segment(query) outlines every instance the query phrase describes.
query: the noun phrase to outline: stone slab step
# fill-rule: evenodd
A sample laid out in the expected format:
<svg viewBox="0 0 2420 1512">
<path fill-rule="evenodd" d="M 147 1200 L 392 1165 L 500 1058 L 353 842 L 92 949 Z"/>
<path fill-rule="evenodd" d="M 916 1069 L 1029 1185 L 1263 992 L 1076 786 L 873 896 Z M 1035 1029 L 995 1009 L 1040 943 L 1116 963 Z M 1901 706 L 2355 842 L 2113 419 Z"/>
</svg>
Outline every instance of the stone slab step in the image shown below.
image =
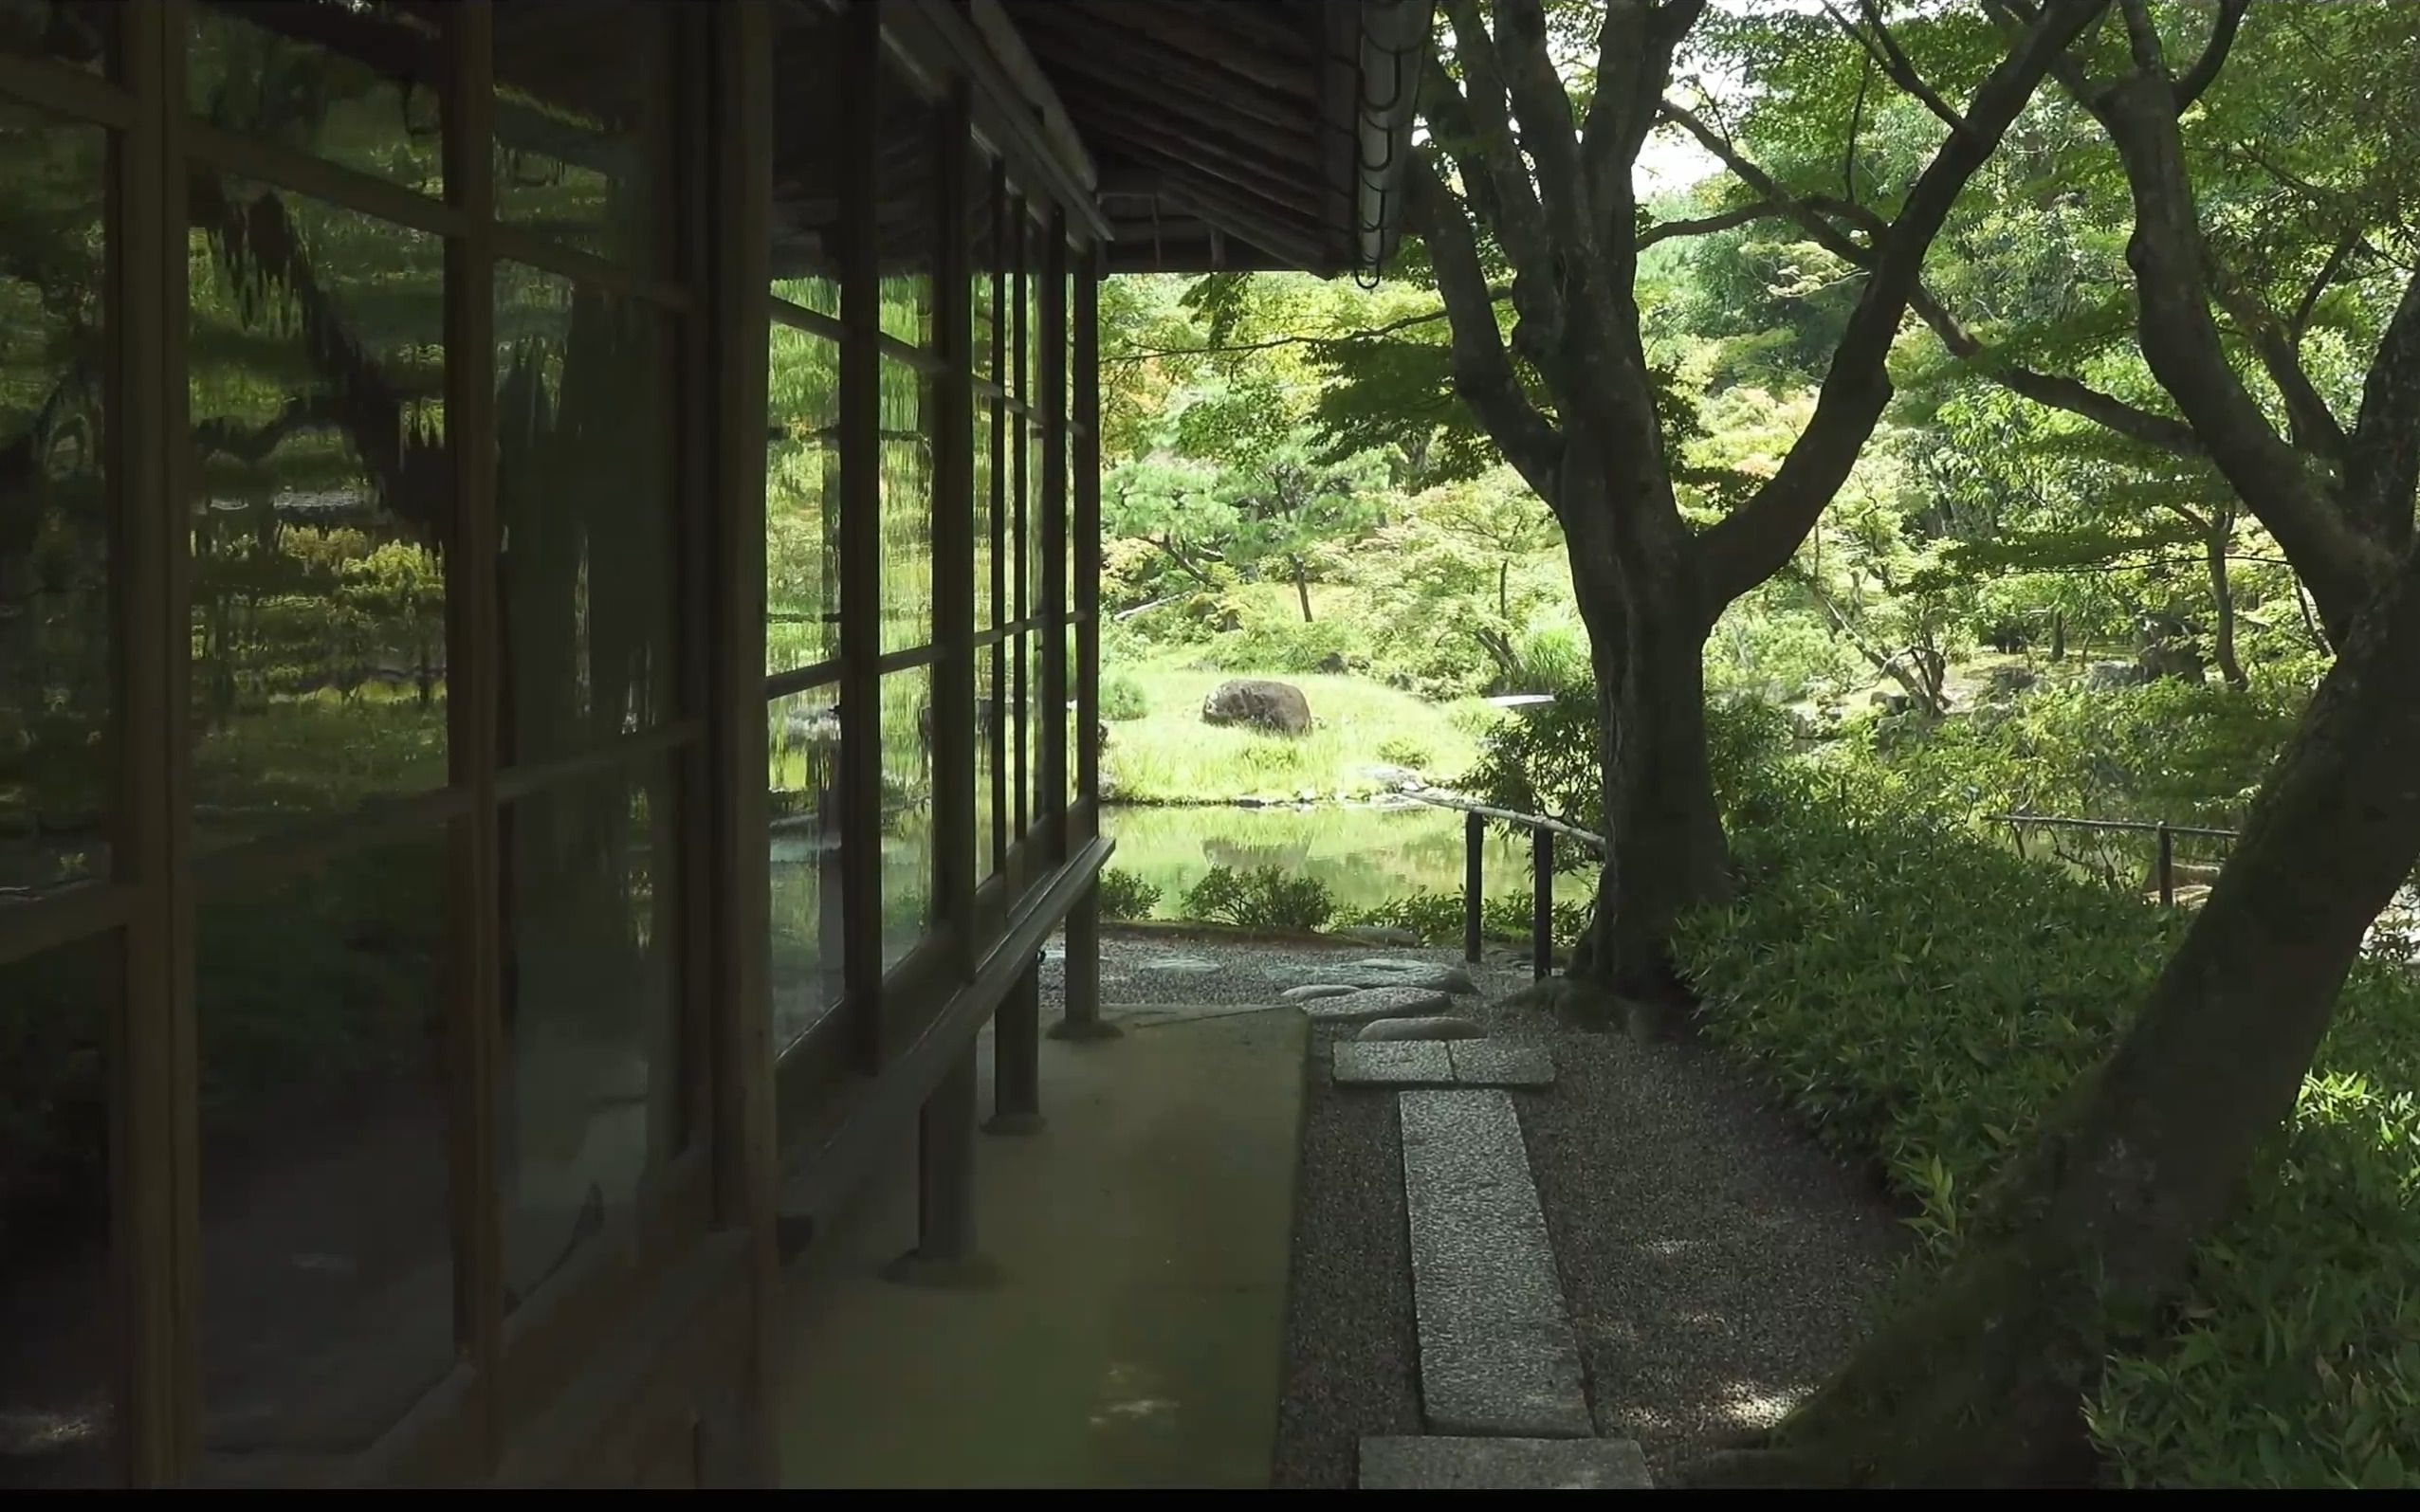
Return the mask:
<svg viewBox="0 0 2420 1512">
<path fill-rule="evenodd" d="M 1536 1439 L 1477 1437 L 1401 1436 L 1363 1438 L 1359 1447 L 1358 1485 L 1365 1490 L 1421 1489 L 1488 1490 L 1652 1488 L 1641 1451 L 1635 1440 L 1591 1438 Z"/>
<path fill-rule="evenodd" d="M 1353 1026 L 1384 1018 L 1435 1015 L 1450 1007 L 1450 997 L 1444 991 L 1433 988 L 1386 986 L 1301 1001 L 1302 1011 L 1315 1024 Z"/>
<path fill-rule="evenodd" d="M 1345 1041 L 1332 1046 L 1331 1074 L 1336 1086 L 1393 1087 L 1541 1087 L 1551 1084 L 1554 1074 L 1550 1054 L 1545 1047 L 1479 1039 L 1459 1041 Z"/>
<path fill-rule="evenodd" d="M 1399 1103 L 1423 1414 L 1431 1433 L 1524 1438 L 1587 1438 L 1594 1433 L 1576 1343 L 1512 1102 L 1500 1089 L 1402 1092 Z"/>
</svg>

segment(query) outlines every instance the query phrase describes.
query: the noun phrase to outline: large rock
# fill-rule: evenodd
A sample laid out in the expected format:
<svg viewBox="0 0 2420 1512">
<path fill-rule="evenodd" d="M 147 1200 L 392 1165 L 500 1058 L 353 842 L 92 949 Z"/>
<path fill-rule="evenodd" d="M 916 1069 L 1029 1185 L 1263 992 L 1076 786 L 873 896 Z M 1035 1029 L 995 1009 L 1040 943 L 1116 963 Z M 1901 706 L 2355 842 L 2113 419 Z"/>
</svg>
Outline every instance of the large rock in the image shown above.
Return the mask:
<svg viewBox="0 0 2420 1512">
<path fill-rule="evenodd" d="M 1436 1015 L 1451 1005 L 1444 992 L 1424 988 L 1384 987 L 1303 1002 L 1300 1006 L 1314 1024 L 1359 1025 L 1384 1018 Z"/>
<path fill-rule="evenodd" d="M 1348 995 L 1363 990 L 1348 984 L 1307 984 L 1289 989 L 1279 994 L 1282 1002 L 1298 1003 Z"/>
<path fill-rule="evenodd" d="M 1306 697 L 1295 685 L 1271 680 L 1237 679 L 1220 683 L 1206 697 L 1202 710 L 1203 721 L 1215 724 L 1240 723 L 1279 734 L 1301 735 L 1310 731 L 1311 720 Z"/>
<path fill-rule="evenodd" d="M 1364 1026 L 1355 1037 L 1361 1041 L 1439 1041 L 1477 1040 L 1485 1034 L 1481 1026 L 1467 1018 L 1451 1015 L 1376 1019 Z"/>
<path fill-rule="evenodd" d="M 1458 966 L 1443 965 L 1416 959 L 1393 957 L 1371 957 L 1322 972 L 1323 980 L 1370 987 L 1397 986 L 1424 988 L 1458 994 L 1476 994 L 1477 988 L 1466 970 Z"/>
</svg>

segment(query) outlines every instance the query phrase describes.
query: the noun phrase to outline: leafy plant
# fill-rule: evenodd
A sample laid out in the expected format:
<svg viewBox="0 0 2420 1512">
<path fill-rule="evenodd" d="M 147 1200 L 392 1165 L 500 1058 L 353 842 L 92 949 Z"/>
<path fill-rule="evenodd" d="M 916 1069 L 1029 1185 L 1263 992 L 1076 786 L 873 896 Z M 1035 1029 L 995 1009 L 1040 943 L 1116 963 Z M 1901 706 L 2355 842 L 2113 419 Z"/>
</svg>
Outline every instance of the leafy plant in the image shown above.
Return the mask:
<svg viewBox="0 0 2420 1512">
<path fill-rule="evenodd" d="M 1103 918 L 1125 920 L 1143 920 L 1152 917 L 1163 896 L 1162 888 L 1136 874 L 1110 866 L 1100 873 L 1097 884 L 1099 911 Z"/>
<path fill-rule="evenodd" d="M 1099 703 L 1102 719 L 1122 721 L 1143 719 L 1149 711 L 1147 700 L 1141 683 L 1132 677 L 1123 674 L 1112 674 L 1103 678 L 1099 688 Z"/>
<path fill-rule="evenodd" d="M 1326 924 L 1334 913 L 1334 900 L 1326 885 L 1315 878 L 1295 876 L 1273 865 L 1239 872 L 1225 866 L 1214 867 L 1187 891 L 1183 899 L 1187 917 L 1200 920 L 1227 923 L 1246 928 L 1313 932 Z"/>
<path fill-rule="evenodd" d="M 1760 1067 L 1829 1148 L 1877 1168 L 1910 1203 L 1922 1263 L 1943 1261 L 1965 1242 L 1977 1193 L 2113 1046 L 2187 919 L 1997 847 L 1958 822 L 1911 811 L 1876 763 L 1822 766 L 1801 758 L 1769 770 L 1734 805 L 1734 851 L 1744 877 L 1737 902 L 1687 920 L 1678 940 L 1681 962 L 1700 993 L 1706 1036 Z M 2196 1254 L 2188 1291 L 2172 1315 L 2114 1355 L 2079 1402 L 2112 1479 L 2122 1484 L 2239 1485 L 2411 1485 L 2420 1470 L 2420 986 L 2398 961 L 2371 957 L 2356 967 L 2289 1130 L 2256 1169 L 2237 1216 Z"/>
<path fill-rule="evenodd" d="M 1412 737 L 1397 736 L 1381 740 L 1377 748 L 1377 755 L 1382 761 L 1418 770 L 1427 767 L 1434 759 L 1434 753 L 1425 742 Z"/>
</svg>

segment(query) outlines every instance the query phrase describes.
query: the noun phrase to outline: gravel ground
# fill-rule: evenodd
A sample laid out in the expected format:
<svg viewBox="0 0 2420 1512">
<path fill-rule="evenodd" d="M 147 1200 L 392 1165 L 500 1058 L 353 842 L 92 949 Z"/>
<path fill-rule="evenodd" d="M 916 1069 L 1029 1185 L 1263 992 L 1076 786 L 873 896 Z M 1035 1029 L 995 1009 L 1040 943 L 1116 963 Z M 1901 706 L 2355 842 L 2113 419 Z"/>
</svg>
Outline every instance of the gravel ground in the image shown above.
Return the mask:
<svg viewBox="0 0 2420 1512">
<path fill-rule="evenodd" d="M 1526 966 L 1500 959 L 1478 972 L 1483 1000 L 1458 999 L 1455 1011 L 1481 1020 L 1497 1038 L 1549 1045 L 1558 1072 L 1550 1090 L 1514 1093 L 1602 1433 L 1638 1438 L 1659 1482 L 1732 1432 L 1773 1421 L 1849 1352 L 1905 1243 L 1901 1225 L 1869 1182 L 1842 1169 L 1756 1096 L 1747 1078 L 1702 1047 L 1636 1047 L 1624 1037 L 1582 1034 L 1500 1002 L 1529 980 Z M 1416 1343 L 1394 1098 L 1333 1089 L 1324 1073 L 1329 1046 L 1348 1029 L 1315 1031 L 1309 1061 L 1285 1380 L 1273 1480 L 1280 1487 L 1350 1487 L 1361 1436 L 1420 1431 Z M 1266 943 L 1223 938 L 1104 932 L 1104 1000 L 1112 1018 L 1123 1005 L 1269 1002 L 1285 987 L 1317 979 L 1319 963 L 1376 954 L 1456 961 L 1458 952 Z M 1216 966 L 1207 972 L 1148 969 L 1173 956 Z M 1044 991 L 1055 999 L 1061 980 L 1055 958 L 1044 963 Z"/>
</svg>

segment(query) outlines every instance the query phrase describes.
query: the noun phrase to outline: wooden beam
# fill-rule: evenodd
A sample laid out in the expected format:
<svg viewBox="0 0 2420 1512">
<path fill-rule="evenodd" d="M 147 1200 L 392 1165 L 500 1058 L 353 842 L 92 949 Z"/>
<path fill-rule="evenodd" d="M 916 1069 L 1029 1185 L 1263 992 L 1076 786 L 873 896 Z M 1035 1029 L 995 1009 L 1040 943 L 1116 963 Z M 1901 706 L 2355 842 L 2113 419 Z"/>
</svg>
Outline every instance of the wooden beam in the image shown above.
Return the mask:
<svg viewBox="0 0 2420 1512">
<path fill-rule="evenodd" d="M 1086 118 L 1109 138 L 1117 141 L 1119 155 L 1131 158 L 1139 154 L 1191 177 L 1215 177 L 1246 193 L 1263 198 L 1314 219 L 1321 215 L 1323 187 L 1317 177 L 1304 172 L 1305 160 L 1238 144 L 1230 144 L 1204 134 L 1178 131 L 1167 124 L 1165 116 L 1142 106 L 1097 99 L 1087 103 Z"/>
<path fill-rule="evenodd" d="M 1317 46 L 1304 39 L 1278 35 L 1257 27 L 1246 38 L 1245 7 L 1221 3 L 1210 13 L 1165 3 L 1144 7 L 1122 0 L 1072 0 L 1062 8 L 1080 14 L 1093 46 L 1133 48 L 1146 59 L 1176 52 L 1284 95 L 1298 97 L 1315 107 L 1318 88 Z M 1061 9 L 1061 0 L 1045 0 L 1045 9 Z"/>
<path fill-rule="evenodd" d="M 842 194 L 844 210 L 840 223 L 842 343 L 838 367 L 841 462 L 838 534 L 842 829 L 843 1013 L 861 1072 L 881 1070 L 881 841 L 880 700 L 875 660 L 879 646 L 879 304 L 880 293 L 872 132 L 880 76 L 879 8 L 855 5 L 845 9 L 838 27 L 843 56 Z"/>
<path fill-rule="evenodd" d="M 968 188 L 978 170 L 972 142 L 968 88 L 962 81 L 942 114 L 941 162 L 935 184 L 941 229 L 935 275 L 935 348 L 944 364 L 934 388 L 937 430 L 932 475 L 933 631 L 938 651 L 933 666 L 932 816 L 936 873 L 933 897 L 935 931 L 948 945 L 952 982 L 964 982 L 973 973 L 974 805 L 975 721 L 972 454 L 974 337 L 970 283 L 972 229 Z"/>
<path fill-rule="evenodd" d="M 1271 88 L 1179 47 L 1159 45 L 1146 38 L 1119 47 L 1103 48 L 1099 34 L 1071 8 L 1045 6 L 1023 12 L 1025 27 L 1045 44 L 1050 68 L 1095 82 L 1128 82 L 1146 88 L 1163 87 L 1211 108 L 1275 127 L 1308 132 L 1316 125 L 1316 103 L 1296 91 Z"/>
<path fill-rule="evenodd" d="M 770 880 L 764 861 L 768 816 L 764 743 L 765 483 L 768 334 L 762 295 L 768 284 L 774 84 L 771 62 L 775 16 L 761 0 L 706 9 L 714 33 L 713 202 L 709 303 L 714 428 L 702 437 L 713 455 L 707 596 L 696 609 L 707 617 L 706 804 L 710 860 L 699 888 L 712 898 L 702 949 L 688 963 L 710 986 L 711 1063 L 710 1102 L 716 1222 L 745 1234 L 753 1327 L 746 1379 L 752 1399 L 737 1458 L 755 1461 L 757 1474 L 730 1478 L 770 1485 L 775 1472 L 774 1410 L 779 1398 L 780 1360 L 772 1341 L 781 1302 L 777 1218 L 779 1153 L 770 1000 Z"/>
</svg>

